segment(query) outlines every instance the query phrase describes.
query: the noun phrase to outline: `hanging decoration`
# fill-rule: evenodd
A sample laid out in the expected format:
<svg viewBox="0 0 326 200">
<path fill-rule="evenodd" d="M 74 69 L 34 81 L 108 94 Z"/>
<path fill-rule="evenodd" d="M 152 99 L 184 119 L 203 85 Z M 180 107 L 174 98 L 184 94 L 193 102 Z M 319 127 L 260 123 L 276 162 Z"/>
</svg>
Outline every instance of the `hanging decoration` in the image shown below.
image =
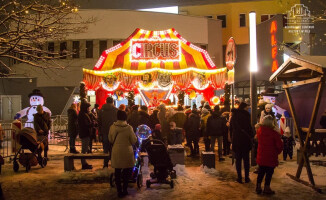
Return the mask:
<svg viewBox="0 0 326 200">
<path fill-rule="evenodd" d="M 117 79 L 117 77 L 113 74 L 108 74 L 107 76 L 103 77 L 103 81 L 102 84 L 103 88 L 109 91 L 113 91 L 117 89 L 120 83 Z"/>
<path fill-rule="evenodd" d="M 166 88 L 172 85 L 171 73 L 160 73 L 159 71 L 157 81 L 158 82 L 158 86 L 161 88 Z"/>
<path fill-rule="evenodd" d="M 193 86 L 198 90 L 202 90 L 206 89 L 209 85 L 209 81 L 206 78 L 205 73 L 196 73 L 194 78 L 192 82 Z"/>
</svg>

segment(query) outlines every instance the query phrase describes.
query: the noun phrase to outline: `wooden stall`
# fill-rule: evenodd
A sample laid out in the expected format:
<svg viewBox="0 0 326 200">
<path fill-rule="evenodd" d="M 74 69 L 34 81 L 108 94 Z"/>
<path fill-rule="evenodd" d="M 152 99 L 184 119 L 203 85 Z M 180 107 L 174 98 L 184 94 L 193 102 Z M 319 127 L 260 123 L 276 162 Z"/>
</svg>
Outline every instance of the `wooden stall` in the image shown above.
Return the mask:
<svg viewBox="0 0 326 200">
<path fill-rule="evenodd" d="M 316 118 L 318 113 L 322 95 L 325 85 L 326 63 L 326 56 L 291 56 L 288 60 L 284 62 L 270 78 L 270 82 L 278 81 L 282 81 L 283 85 L 289 105 L 291 114 L 294 120 L 294 125 L 296 130 L 296 134 L 300 142 L 300 152 L 298 168 L 295 176 L 287 174 L 293 179 L 299 182 L 310 186 L 317 191 L 320 192 L 322 191 L 316 187 L 309 160 L 309 156 L 314 155 L 316 156 L 321 155 L 325 156 L 326 152 L 325 140 L 326 136 L 326 129 L 315 129 Z M 318 87 L 309 124 L 309 127 L 304 127 L 300 126 L 290 91 L 291 88 L 298 87 L 308 84 L 312 84 L 313 83 L 317 83 Z M 305 165 L 307 172 L 310 184 L 300 179 L 301 172 Z"/>
</svg>

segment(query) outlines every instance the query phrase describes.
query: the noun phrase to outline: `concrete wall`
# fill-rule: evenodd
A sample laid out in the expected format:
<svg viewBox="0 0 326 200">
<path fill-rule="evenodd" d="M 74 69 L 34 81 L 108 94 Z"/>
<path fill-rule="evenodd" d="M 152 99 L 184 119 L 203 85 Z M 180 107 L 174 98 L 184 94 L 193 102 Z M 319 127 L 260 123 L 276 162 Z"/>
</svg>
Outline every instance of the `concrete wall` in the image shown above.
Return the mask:
<svg viewBox="0 0 326 200">
<path fill-rule="evenodd" d="M 136 11 L 106 10 L 102 9 L 94 10 L 84 9 L 86 10 L 80 10 L 79 14 L 81 17 L 86 19 L 92 17 L 96 18 L 97 21 L 89 26 L 87 32 L 76 35 L 72 35 L 66 38 L 75 40 L 84 39 L 125 39 L 132 34 L 135 29 L 139 28 L 147 30 L 165 30 L 171 28 L 175 28 L 184 38 L 193 43 L 199 43 L 208 44 L 208 20 L 203 17 L 195 17 L 172 14 Z"/>
<path fill-rule="evenodd" d="M 213 60 L 214 60 L 217 67 L 221 67 L 224 66 L 223 59 L 222 37 L 221 26 L 222 28 L 222 21 L 218 20 L 208 20 L 208 50 L 209 54 Z"/>
</svg>

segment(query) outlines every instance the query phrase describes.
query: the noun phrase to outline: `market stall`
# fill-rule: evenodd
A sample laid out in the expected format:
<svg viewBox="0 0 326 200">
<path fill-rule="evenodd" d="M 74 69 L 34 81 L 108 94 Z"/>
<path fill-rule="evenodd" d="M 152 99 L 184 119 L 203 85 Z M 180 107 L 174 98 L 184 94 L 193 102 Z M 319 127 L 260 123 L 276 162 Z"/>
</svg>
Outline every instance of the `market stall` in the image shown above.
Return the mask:
<svg viewBox="0 0 326 200">
<path fill-rule="evenodd" d="M 166 99 L 172 94 L 176 94 L 182 91 L 189 95 L 192 99 L 197 94 L 202 94 L 205 99 L 211 103 L 214 96 L 214 90 L 224 87 L 227 76 L 227 72 L 226 68 L 217 68 L 206 51 L 192 44 L 182 37 L 176 30 L 172 29 L 161 31 L 148 31 L 141 29 L 136 29 L 127 39 L 113 47 L 103 52 L 93 70 L 83 69 L 84 76 L 83 80 L 87 90 L 92 90 L 96 91 L 96 104 L 103 105 L 107 96 L 115 94 L 117 96 L 123 98 L 128 92 L 132 91 L 136 94 L 139 94 L 147 106 L 156 106 Z"/>
</svg>

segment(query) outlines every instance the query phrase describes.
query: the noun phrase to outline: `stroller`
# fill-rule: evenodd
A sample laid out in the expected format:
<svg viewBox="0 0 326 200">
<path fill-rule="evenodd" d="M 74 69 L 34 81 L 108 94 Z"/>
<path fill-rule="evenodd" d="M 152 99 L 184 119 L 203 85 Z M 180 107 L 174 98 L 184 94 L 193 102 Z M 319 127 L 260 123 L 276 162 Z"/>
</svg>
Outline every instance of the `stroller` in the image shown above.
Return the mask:
<svg viewBox="0 0 326 200">
<path fill-rule="evenodd" d="M 155 171 L 150 174 L 151 179 L 150 179 L 146 181 L 146 187 L 149 188 L 151 184 L 157 184 L 155 183 L 166 184 L 170 184 L 171 189 L 172 188 L 174 187 L 174 182 L 170 179 L 176 178 L 176 172 L 173 168 L 173 164 L 172 163 L 166 147 L 164 143 L 160 140 L 153 139 L 155 140 L 148 140 L 144 146 L 148 154 L 149 159 L 150 163 L 154 166 L 154 170 Z"/>
<path fill-rule="evenodd" d="M 143 142 L 149 138 L 151 134 L 151 130 L 148 126 L 144 125 L 139 125 L 136 132 L 136 136 L 138 137 L 138 144 L 134 146 L 135 159 L 136 161 L 132 171 L 132 174 L 130 178 L 129 183 L 137 183 L 137 187 L 140 188 L 142 187 L 143 183 L 143 177 L 141 169 L 141 160 L 140 153 L 142 152 Z M 115 185 L 115 176 L 113 172 L 110 176 L 110 183 L 111 187 L 114 187 Z"/>
<path fill-rule="evenodd" d="M 37 141 L 37 135 L 34 129 L 28 127 L 23 129 L 18 133 L 17 137 L 17 141 L 21 146 L 20 148 L 15 155 L 13 161 L 13 169 L 16 173 L 19 169 L 19 165 L 17 161 L 26 168 L 26 172 L 30 171 L 31 166 L 36 166 L 38 163 L 43 169 L 47 164 L 47 159 L 41 155 L 44 148 L 43 140 L 41 141 Z M 27 153 L 23 150 L 28 150 L 32 153 Z"/>
</svg>

